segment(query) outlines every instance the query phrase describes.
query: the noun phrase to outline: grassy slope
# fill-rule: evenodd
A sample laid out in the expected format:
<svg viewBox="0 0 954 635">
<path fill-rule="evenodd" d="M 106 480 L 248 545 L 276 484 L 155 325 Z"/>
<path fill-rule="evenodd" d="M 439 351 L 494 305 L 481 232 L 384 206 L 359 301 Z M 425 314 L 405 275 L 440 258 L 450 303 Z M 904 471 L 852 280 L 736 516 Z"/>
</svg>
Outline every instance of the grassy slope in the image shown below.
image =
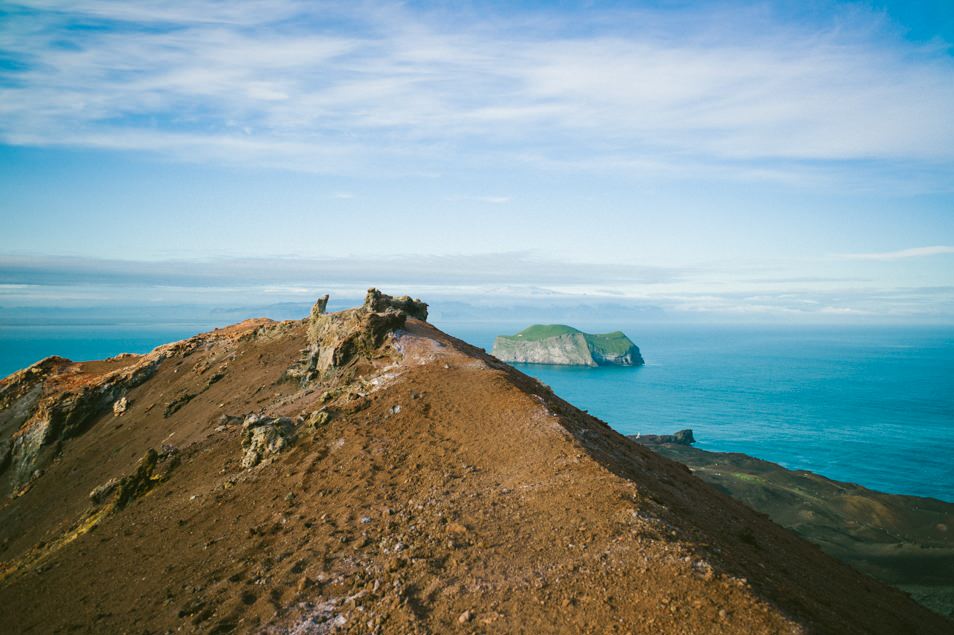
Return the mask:
<svg viewBox="0 0 954 635">
<path fill-rule="evenodd" d="M 553 337 L 570 334 L 580 333 L 581 331 L 572 327 L 564 325 L 541 325 L 537 324 L 529 327 L 512 336 L 501 336 L 502 338 L 520 341 L 538 341 Z"/>
<path fill-rule="evenodd" d="M 588 334 L 585 335 L 587 341 L 592 349 L 606 356 L 613 356 L 625 354 L 634 344 L 626 335 L 619 331 L 616 331 L 611 333 L 594 335 Z"/>
<path fill-rule="evenodd" d="M 854 484 L 833 481 L 809 472 L 788 470 L 776 464 L 735 453 L 716 453 L 673 444 L 649 445 L 662 455 L 686 464 L 699 477 L 821 546 L 824 550 L 865 572 L 907 591 L 924 604 L 944 615 L 954 618 L 954 541 L 948 528 L 954 525 L 954 505 L 930 499 L 880 493 Z"/>
</svg>

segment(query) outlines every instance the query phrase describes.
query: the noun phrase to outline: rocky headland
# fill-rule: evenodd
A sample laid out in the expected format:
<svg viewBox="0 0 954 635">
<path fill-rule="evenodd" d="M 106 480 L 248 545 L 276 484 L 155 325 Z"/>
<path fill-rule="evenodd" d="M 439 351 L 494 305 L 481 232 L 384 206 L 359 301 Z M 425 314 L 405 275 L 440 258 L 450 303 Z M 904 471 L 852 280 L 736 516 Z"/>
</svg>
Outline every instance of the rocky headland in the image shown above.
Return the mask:
<svg viewBox="0 0 954 635">
<path fill-rule="evenodd" d="M 669 460 L 613 431 L 608 425 L 560 399 L 536 380 L 427 324 L 425 303 L 370 291 L 363 306 L 328 314 L 324 298 L 306 319 L 283 322 L 252 320 L 135 355 L 91 363 L 50 358 L 0 381 L 0 435 L 5 447 L 0 486 L 0 633 L 88 632 L 313 633 L 935 633 L 950 632 L 952 623 L 912 601 L 908 596 L 844 564 Z"/>
<path fill-rule="evenodd" d="M 954 504 L 928 498 L 888 494 L 871 490 L 855 484 L 831 480 L 808 471 L 790 470 L 777 464 L 738 453 L 711 452 L 691 447 L 694 440 L 692 430 L 683 430 L 671 435 L 642 435 L 629 437 L 666 457 L 684 464 L 698 477 L 816 544 L 824 551 L 879 579 L 907 592 L 921 603 L 950 618 L 954 618 Z"/>
<path fill-rule="evenodd" d="M 637 366 L 645 364 L 639 349 L 625 334 L 619 331 L 605 334 L 588 334 L 566 325 L 534 325 L 512 336 L 497 336 L 493 346 L 493 355 L 502 361 L 513 362 L 565 365 L 598 366 L 606 365 Z"/>
</svg>

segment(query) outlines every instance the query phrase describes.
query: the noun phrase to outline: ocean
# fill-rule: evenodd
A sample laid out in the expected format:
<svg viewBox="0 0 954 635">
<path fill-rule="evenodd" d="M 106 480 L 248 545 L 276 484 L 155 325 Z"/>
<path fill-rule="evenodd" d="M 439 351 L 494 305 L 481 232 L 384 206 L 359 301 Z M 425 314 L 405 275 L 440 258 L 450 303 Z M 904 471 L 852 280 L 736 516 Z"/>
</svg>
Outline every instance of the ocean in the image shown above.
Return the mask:
<svg viewBox="0 0 954 635">
<path fill-rule="evenodd" d="M 622 329 L 640 348 L 647 365 L 636 368 L 605 367 L 587 368 L 516 364 L 517 368 L 549 385 L 562 398 L 604 420 L 622 434 L 671 433 L 684 428 L 693 428 L 699 449 L 741 452 L 795 469 L 810 470 L 836 480 L 852 482 L 881 491 L 931 497 L 954 502 L 954 330 L 934 328 L 691 326 L 574 325 L 594 333 Z M 518 332 L 520 325 L 501 330 L 482 326 L 448 326 L 449 333 L 490 351 L 495 334 Z"/>
<path fill-rule="evenodd" d="M 640 348 L 647 364 L 638 368 L 581 368 L 518 364 L 518 368 L 548 384 L 558 395 L 604 420 L 623 434 L 669 433 L 691 427 L 701 449 L 742 452 L 792 468 L 809 470 L 837 480 L 853 482 L 881 491 L 931 497 L 954 502 L 954 329 L 923 327 L 849 327 L 574 324 L 593 333 L 622 329 Z M 156 345 L 183 338 L 219 324 L 198 324 L 53 327 L 0 327 L 0 377 L 54 353 L 75 360 L 99 359 L 123 352 L 146 352 Z M 512 334 L 527 325 L 438 323 L 445 331 L 490 351 L 495 334 Z"/>
</svg>

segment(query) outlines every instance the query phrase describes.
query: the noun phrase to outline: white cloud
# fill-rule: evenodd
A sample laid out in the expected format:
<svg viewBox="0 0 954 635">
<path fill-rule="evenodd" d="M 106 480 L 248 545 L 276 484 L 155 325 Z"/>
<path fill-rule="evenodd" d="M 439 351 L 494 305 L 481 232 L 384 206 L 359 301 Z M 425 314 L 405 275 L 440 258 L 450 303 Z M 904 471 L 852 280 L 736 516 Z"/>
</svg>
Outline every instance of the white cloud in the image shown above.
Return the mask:
<svg viewBox="0 0 954 635">
<path fill-rule="evenodd" d="M 494 205 L 501 205 L 509 203 L 512 201 L 511 196 L 495 195 L 482 195 L 480 196 L 457 196 L 447 197 L 448 202 L 471 201 Z"/>
<path fill-rule="evenodd" d="M 307 302 L 326 292 L 337 298 L 360 298 L 368 287 L 376 286 L 393 293 L 409 293 L 440 304 L 464 303 L 475 306 L 521 303 L 543 310 L 548 306 L 614 306 L 617 312 L 651 308 L 675 315 L 739 319 L 755 316 L 796 320 L 859 318 L 904 321 L 924 320 L 950 323 L 954 316 L 954 284 L 928 287 L 873 281 L 866 283 L 836 278 L 809 281 L 799 278 L 746 282 L 739 275 L 750 271 L 749 265 L 736 270 L 711 266 L 677 269 L 659 267 L 557 260 L 533 253 L 455 255 L 404 255 L 338 258 L 227 258 L 196 260 L 128 261 L 67 257 L 0 256 L 0 322 L 16 313 L 19 307 L 97 306 L 194 303 L 224 307 L 277 302 Z M 470 317 L 480 317 L 481 311 L 468 308 Z"/>
<path fill-rule="evenodd" d="M 292 286 L 266 286 L 262 288 L 262 292 L 266 294 L 298 295 L 316 295 L 317 291 L 308 287 Z"/>
<path fill-rule="evenodd" d="M 949 166 L 954 160 L 954 62 L 943 52 L 902 42 L 871 14 L 858 13 L 826 25 L 785 25 L 758 11 L 627 12 L 568 21 L 547 13 L 531 14 L 514 26 L 491 19 L 447 19 L 402 5 L 356 5 L 275 0 L 246 3 L 85 1 L 64 9 L 57 3 L 33 0 L 10 3 L 0 29 L 0 49 L 20 65 L 0 82 L 0 141 L 26 145 L 59 145 L 154 151 L 186 160 L 234 162 L 321 172 L 439 172 L 451 161 L 458 165 L 522 163 L 528 159 L 557 167 L 593 163 L 631 172 L 670 175 L 736 172 L 744 178 L 780 178 L 818 168 L 818 161 L 913 162 Z M 75 30 L 71 26 L 100 21 L 106 28 Z"/>
<path fill-rule="evenodd" d="M 834 307 L 830 306 L 821 308 L 819 312 L 824 314 L 841 315 L 867 315 L 869 312 L 846 307 Z"/>
<path fill-rule="evenodd" d="M 866 253 L 846 254 L 840 256 L 844 259 L 851 260 L 880 261 L 891 261 L 947 254 L 954 254 L 954 246 L 941 246 L 930 246 L 904 249 L 895 251 Z"/>
</svg>

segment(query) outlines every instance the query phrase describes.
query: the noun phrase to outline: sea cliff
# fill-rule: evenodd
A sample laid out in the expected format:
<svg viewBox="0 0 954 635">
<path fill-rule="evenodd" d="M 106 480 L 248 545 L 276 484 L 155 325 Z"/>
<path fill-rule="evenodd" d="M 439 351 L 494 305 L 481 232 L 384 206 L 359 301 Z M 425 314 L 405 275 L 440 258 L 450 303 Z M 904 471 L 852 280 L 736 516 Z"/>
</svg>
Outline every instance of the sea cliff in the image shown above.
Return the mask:
<svg viewBox="0 0 954 635">
<path fill-rule="evenodd" d="M 588 334 L 566 325 L 534 325 L 512 336 L 498 336 L 494 341 L 493 354 L 502 361 L 545 364 L 595 366 L 608 365 L 633 366 L 643 365 L 644 361 L 637 346 L 621 331 L 604 334 Z"/>
</svg>

